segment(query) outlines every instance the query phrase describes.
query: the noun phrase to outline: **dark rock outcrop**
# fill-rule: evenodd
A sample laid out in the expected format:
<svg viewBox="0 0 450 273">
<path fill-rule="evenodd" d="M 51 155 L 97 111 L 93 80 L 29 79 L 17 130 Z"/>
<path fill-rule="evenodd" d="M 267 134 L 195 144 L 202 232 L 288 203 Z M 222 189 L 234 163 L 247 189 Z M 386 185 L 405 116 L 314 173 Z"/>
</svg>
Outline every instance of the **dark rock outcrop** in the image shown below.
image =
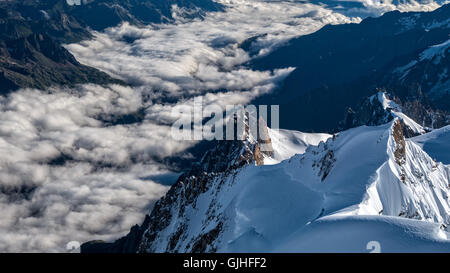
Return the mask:
<svg viewBox="0 0 450 273">
<path fill-rule="evenodd" d="M 122 81 L 113 79 L 105 73 L 98 70 L 81 64 L 64 48 L 57 42 L 50 37 L 44 34 L 31 34 L 27 36 L 14 39 L 4 39 L 0 41 L 0 95 L 5 94 L 17 88 L 35 88 L 42 89 L 54 84 L 72 86 L 76 84 L 90 82 L 100 84 L 114 83 L 123 84 Z"/>
<path fill-rule="evenodd" d="M 396 115 L 392 112 L 394 111 L 401 112 L 416 121 L 419 125 L 423 126 L 424 132 L 430 131 L 431 129 L 443 127 L 450 122 L 450 114 L 444 111 L 438 110 L 433 110 L 429 104 L 427 104 L 428 99 L 424 96 L 422 100 L 416 99 L 407 100 L 404 102 L 398 97 L 393 97 L 383 91 L 379 91 L 378 93 L 367 98 L 354 111 L 351 107 L 347 111 L 344 118 L 340 123 L 338 129 L 340 131 L 364 125 L 371 126 L 376 126 L 384 124 L 394 119 Z M 408 138 L 421 134 L 405 124 L 403 120 L 399 120 L 402 125 L 404 136 Z M 396 109 L 392 109 L 391 107 L 385 107 L 380 100 L 381 96 L 395 104 Z"/>
<path fill-rule="evenodd" d="M 406 146 L 405 139 L 403 133 L 403 128 L 401 122 L 398 120 L 396 120 L 393 125 L 393 132 L 392 132 L 395 144 L 395 149 L 394 154 L 396 163 L 399 165 L 405 164 L 404 163 L 406 159 Z"/>
<path fill-rule="evenodd" d="M 345 130 L 356 127 L 364 125 L 371 126 L 375 126 L 379 125 L 384 124 L 390 121 L 394 118 L 391 112 L 391 109 L 385 109 L 376 94 L 367 98 L 359 107 L 355 110 L 348 108 L 344 119 L 340 124 L 339 131 Z"/>
</svg>

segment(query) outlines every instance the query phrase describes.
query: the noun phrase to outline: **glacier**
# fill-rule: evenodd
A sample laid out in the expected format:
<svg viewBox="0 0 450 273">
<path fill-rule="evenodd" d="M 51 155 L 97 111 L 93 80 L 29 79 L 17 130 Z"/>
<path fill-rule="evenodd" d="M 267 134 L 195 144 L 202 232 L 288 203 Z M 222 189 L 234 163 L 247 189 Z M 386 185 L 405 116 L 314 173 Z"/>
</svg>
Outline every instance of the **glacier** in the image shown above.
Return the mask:
<svg viewBox="0 0 450 273">
<path fill-rule="evenodd" d="M 406 139 L 403 135 L 403 123 L 397 117 L 389 123 L 378 126 L 361 126 L 333 135 L 304 134 L 295 132 L 269 130 L 276 159 L 264 158 L 270 165 L 257 165 L 252 161 L 248 164 L 228 167 L 221 171 L 182 178 L 156 206 L 150 217 L 151 223 L 144 234 L 139 247 L 140 252 L 368 252 L 368 244 L 374 241 L 380 244 L 381 252 L 450 252 L 450 240 L 448 226 L 450 221 L 449 182 L 450 166 L 434 160 L 422 149 L 419 138 Z M 282 151 L 298 142 L 297 154 L 291 157 Z M 243 144 L 246 148 L 259 144 L 247 142 Z M 277 141 L 283 135 L 292 141 Z M 435 139 L 442 135 L 431 132 Z M 286 158 L 277 163 L 283 153 Z M 239 146 L 236 151 L 246 150 Z"/>
</svg>

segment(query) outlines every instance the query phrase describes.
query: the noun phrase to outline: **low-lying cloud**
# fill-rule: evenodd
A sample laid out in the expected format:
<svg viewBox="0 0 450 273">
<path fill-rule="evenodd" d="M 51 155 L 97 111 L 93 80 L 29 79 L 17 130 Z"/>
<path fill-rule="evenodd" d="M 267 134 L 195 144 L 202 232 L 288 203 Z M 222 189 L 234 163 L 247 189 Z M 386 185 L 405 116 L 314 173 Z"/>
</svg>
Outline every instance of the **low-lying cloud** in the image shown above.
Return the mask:
<svg viewBox="0 0 450 273">
<path fill-rule="evenodd" d="M 70 90 L 51 88 L 47 94 L 36 90 L 22 90 L 0 100 L 0 202 L 2 220 L 0 224 L 0 251 L 63 251 L 67 242 L 75 240 L 83 241 L 94 237 L 109 240 L 121 235 L 133 225 L 142 220 L 143 209 L 148 209 L 150 205 L 166 191 L 167 187 L 146 179 L 150 175 L 168 173 L 167 168 L 151 159 L 155 157 L 163 157 L 187 147 L 182 143 L 172 143 L 165 137 L 166 128 L 147 121 L 137 125 L 121 125 L 105 127 L 103 123 L 96 118 L 99 114 L 118 115 L 134 112 L 142 103 L 139 93 L 130 88 L 115 86 L 104 88 L 92 85 L 86 85 Z"/>
</svg>

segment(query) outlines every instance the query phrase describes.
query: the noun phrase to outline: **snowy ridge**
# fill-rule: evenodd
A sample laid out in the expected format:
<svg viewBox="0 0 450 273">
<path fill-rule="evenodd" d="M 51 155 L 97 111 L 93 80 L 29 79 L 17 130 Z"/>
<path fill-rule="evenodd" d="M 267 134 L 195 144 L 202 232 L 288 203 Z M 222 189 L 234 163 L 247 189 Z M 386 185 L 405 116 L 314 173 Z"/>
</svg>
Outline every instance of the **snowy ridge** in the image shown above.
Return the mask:
<svg viewBox="0 0 450 273">
<path fill-rule="evenodd" d="M 385 110 L 389 109 L 389 108 L 397 112 L 401 112 L 401 107 L 396 103 L 389 99 L 386 93 L 384 92 L 378 92 L 377 94 L 372 96 L 371 98 L 372 100 L 376 98 L 378 99 L 378 100 L 382 105 L 384 109 Z"/>
<path fill-rule="evenodd" d="M 403 121 L 404 124 L 409 127 L 409 128 L 413 133 L 418 135 L 426 133 L 426 131 L 423 127 L 403 113 L 402 112 L 401 107 L 396 103 L 389 99 L 386 93 L 384 92 L 379 92 L 375 95 L 371 97 L 376 97 L 383 106 L 384 110 L 389 111 L 392 113 L 393 117 L 396 117 Z"/>
<path fill-rule="evenodd" d="M 343 130 L 364 125 L 371 126 L 376 126 L 388 123 L 395 118 L 399 118 L 402 123 L 404 131 L 406 137 L 411 137 L 423 134 L 430 130 L 429 128 L 419 125 L 415 120 L 411 118 L 403 112 L 403 107 L 406 105 L 400 105 L 389 98 L 390 95 L 383 91 L 380 91 L 375 94 L 365 99 L 354 112 L 350 107 L 347 111 L 346 117 L 340 124 L 340 129 Z M 407 111 L 411 112 L 411 107 L 406 106 Z M 416 115 L 416 118 L 424 118 L 419 115 Z M 426 112 L 426 114 L 431 114 L 430 112 Z"/>
<path fill-rule="evenodd" d="M 450 221 L 450 210 L 448 197 L 449 191 L 448 168 L 441 163 L 437 163 L 429 156 L 415 143 L 409 140 L 397 142 L 394 138 L 390 138 L 387 146 L 389 158 L 376 172 L 374 181 L 368 188 L 366 197 L 357 209 L 346 211 L 347 214 L 362 215 L 373 215 L 380 214 L 394 216 L 400 216 L 413 219 L 424 220 L 443 224 L 446 227 Z"/>
<path fill-rule="evenodd" d="M 422 252 L 450 250 L 449 234 L 445 230 L 449 222 L 449 167 L 432 159 L 414 141 L 404 139 L 401 122 L 396 119 L 388 124 L 371 127 L 363 126 L 345 131 L 316 146 L 309 146 L 306 151 L 278 164 L 259 166 L 249 164 L 209 177 L 204 183 L 203 191 L 197 194 L 192 202 L 186 203 L 182 194 L 168 195 L 172 202 L 168 207 L 160 206 L 160 210 L 151 214 L 156 215 L 163 211 L 171 216 L 154 220 L 158 222 L 148 229 L 140 245 L 140 252 L 243 252 L 288 251 L 326 251 L 334 245 L 325 241 L 333 242 L 346 238 L 345 243 L 335 244 L 333 251 L 365 252 L 369 239 L 376 240 L 384 231 L 383 250 L 387 252 L 404 251 L 418 251 Z M 357 232 L 359 236 L 340 236 Z M 155 226 L 161 226 L 156 233 Z M 274 140 L 274 149 L 278 147 Z"/>
</svg>

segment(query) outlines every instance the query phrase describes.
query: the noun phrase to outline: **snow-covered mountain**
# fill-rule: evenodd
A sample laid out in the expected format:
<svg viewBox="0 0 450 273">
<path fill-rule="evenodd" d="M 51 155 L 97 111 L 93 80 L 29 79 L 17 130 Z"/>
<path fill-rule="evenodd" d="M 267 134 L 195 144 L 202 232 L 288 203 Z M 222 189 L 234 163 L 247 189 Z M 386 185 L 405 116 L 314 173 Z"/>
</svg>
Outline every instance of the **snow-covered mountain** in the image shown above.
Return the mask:
<svg viewBox="0 0 450 273">
<path fill-rule="evenodd" d="M 447 226 L 450 222 L 449 180 L 450 166 L 436 161 L 424 151 L 425 143 L 437 143 L 442 136 L 448 138 L 444 127 L 441 133 L 432 132 L 413 139 L 406 139 L 403 134 L 406 118 L 397 117 L 385 124 L 376 126 L 359 126 L 334 135 L 303 134 L 298 132 L 269 130 L 273 153 L 258 154 L 259 141 L 220 141 L 215 149 L 207 153 L 200 165 L 181 177 L 165 196 L 156 205 L 142 226 L 133 228 L 130 234 L 114 244 L 87 243 L 83 246 L 82 251 L 196 252 L 307 252 L 336 251 L 365 252 L 369 241 L 378 241 L 383 252 L 429 252 L 450 250 L 450 239 Z M 295 152 L 294 157 L 286 150 Z M 261 164 L 262 155 L 265 164 Z"/>
<path fill-rule="evenodd" d="M 341 129 L 348 129 L 364 125 L 373 126 L 381 125 L 393 120 L 395 118 L 399 118 L 399 120 L 402 124 L 403 132 L 406 138 L 421 135 L 432 130 L 433 129 L 420 125 L 403 112 L 403 107 L 391 99 L 388 93 L 380 91 L 379 92 L 365 99 L 355 111 L 349 108 L 344 119 L 340 124 Z M 400 99 L 396 98 L 394 99 L 398 100 Z"/>
</svg>

